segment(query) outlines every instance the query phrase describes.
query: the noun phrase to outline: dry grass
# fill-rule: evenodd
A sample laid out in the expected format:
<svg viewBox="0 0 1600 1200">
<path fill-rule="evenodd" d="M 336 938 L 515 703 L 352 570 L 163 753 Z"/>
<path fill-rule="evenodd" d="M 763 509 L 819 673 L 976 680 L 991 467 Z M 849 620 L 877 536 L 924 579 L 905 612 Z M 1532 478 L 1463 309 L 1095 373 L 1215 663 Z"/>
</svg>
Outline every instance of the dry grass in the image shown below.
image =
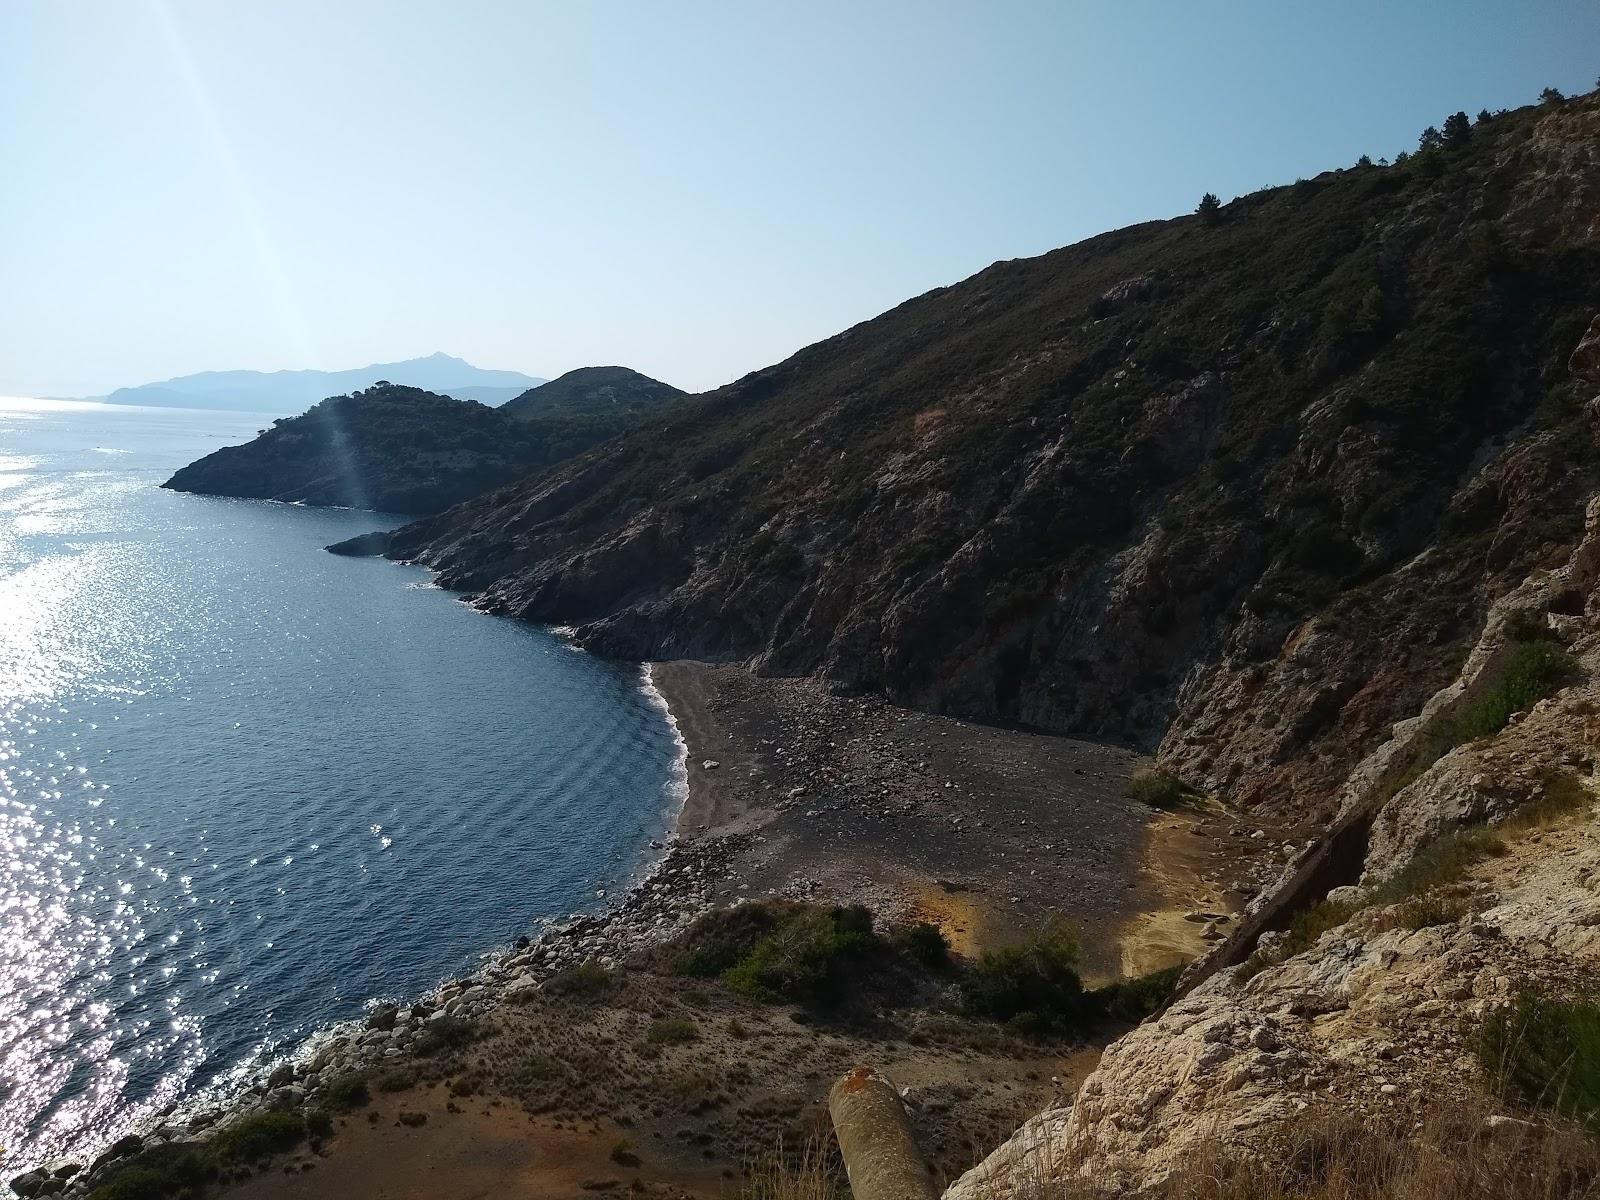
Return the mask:
<svg viewBox="0 0 1600 1200">
<path fill-rule="evenodd" d="M 1222 1132 L 1182 1156 L 1181 1172 L 1156 1193 L 1168 1200 L 1597 1200 L 1600 1196 L 1600 1144 L 1573 1126 L 1511 1121 L 1494 1126 L 1489 1101 L 1468 1099 L 1439 1109 L 1423 1120 L 1373 1120 L 1342 1112 L 1310 1111 L 1282 1131 L 1266 1152 L 1250 1153 Z M 1049 1179 L 1040 1174 L 1015 1181 L 982 1200 L 1104 1200 L 1111 1194 L 1082 1179 Z"/>
<path fill-rule="evenodd" d="M 1489 1109 L 1467 1103 L 1437 1110 L 1416 1129 L 1410 1121 L 1375 1122 L 1340 1113 L 1308 1117 L 1286 1131 L 1280 1152 L 1267 1157 L 1246 1156 L 1219 1140 L 1197 1154 L 1194 1166 L 1172 1192 L 1173 1200 L 1507 1200 L 1586 1200 L 1600 1195 L 1600 1146 L 1575 1129 L 1513 1124 L 1488 1132 Z"/>
<path fill-rule="evenodd" d="M 786 1152 L 781 1142 L 774 1152 L 751 1164 L 746 1172 L 743 1186 L 739 1194 L 740 1200 L 849 1200 L 850 1193 L 836 1144 L 831 1138 L 816 1137 L 808 1141 L 798 1153 Z"/>
</svg>

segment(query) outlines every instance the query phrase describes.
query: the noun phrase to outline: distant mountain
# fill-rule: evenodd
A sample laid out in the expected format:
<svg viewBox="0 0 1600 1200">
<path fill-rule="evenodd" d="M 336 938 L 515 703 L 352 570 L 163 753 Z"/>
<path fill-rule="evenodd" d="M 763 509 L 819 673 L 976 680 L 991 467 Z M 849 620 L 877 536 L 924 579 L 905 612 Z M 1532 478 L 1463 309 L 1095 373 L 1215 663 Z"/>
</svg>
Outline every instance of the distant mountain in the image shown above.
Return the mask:
<svg viewBox="0 0 1600 1200">
<path fill-rule="evenodd" d="M 625 367 L 615 366 L 597 366 L 572 370 L 553 380 L 524 391 L 504 405 L 504 412 L 523 418 L 561 413 L 572 415 L 626 415 L 642 413 L 666 403 L 683 398 L 687 393 Z"/>
<path fill-rule="evenodd" d="M 300 416 L 279 419 L 248 444 L 220 449 L 181 469 L 162 486 L 179 491 L 420 514 L 433 513 L 562 461 L 636 425 L 649 410 L 652 396 L 657 404 L 682 393 L 630 372 L 625 373 L 654 387 L 631 391 L 627 399 L 603 400 L 574 388 L 549 409 L 518 416 L 480 403 L 392 383 L 325 399 Z"/>
<path fill-rule="evenodd" d="M 273 372 L 241 371 L 205 372 L 156 383 L 118 389 L 105 398 L 109 403 L 170 407 L 272 412 L 297 412 L 329 396 L 353 392 L 383 381 L 491 404 L 502 403 L 545 381 L 519 372 L 478 368 L 450 354 L 436 353 L 426 357 L 341 371 L 291 370 Z"/>
</svg>

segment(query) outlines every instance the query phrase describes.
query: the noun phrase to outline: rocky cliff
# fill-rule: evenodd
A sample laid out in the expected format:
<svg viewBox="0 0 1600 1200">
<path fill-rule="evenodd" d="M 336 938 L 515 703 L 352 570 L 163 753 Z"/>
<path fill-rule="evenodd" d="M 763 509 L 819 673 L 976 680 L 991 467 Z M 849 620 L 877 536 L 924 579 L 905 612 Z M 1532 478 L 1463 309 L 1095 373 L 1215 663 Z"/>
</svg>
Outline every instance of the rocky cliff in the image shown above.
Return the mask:
<svg viewBox="0 0 1600 1200">
<path fill-rule="evenodd" d="M 1351 767 L 1458 671 L 1492 604 L 1538 568 L 1566 561 L 1600 465 L 1582 390 L 1566 367 L 1600 300 L 1600 102 L 1592 97 L 1480 121 L 1464 146 L 1418 154 L 1403 164 L 1348 168 L 1237 199 L 1215 214 L 1137 225 L 1029 260 L 999 263 L 648 421 L 638 430 L 560 467 L 397 532 L 387 552 L 427 563 L 484 609 L 572 626 L 587 647 L 627 657 L 745 660 L 764 673 L 815 675 L 930 710 L 1135 742 L 1200 786 L 1320 824 Z"/>
<path fill-rule="evenodd" d="M 1036 1116 L 947 1193 L 947 1200 L 996 1200 L 1018 1196 L 1185 1191 L 1184 1177 L 1225 1142 L 1228 1155 L 1301 1172 L 1286 1146 L 1312 1113 L 1383 1131 L 1396 1164 L 1429 1142 L 1441 1110 L 1470 1121 L 1451 1152 L 1470 1159 L 1484 1142 L 1512 1138 L 1499 1178 L 1416 1192 L 1359 1181 L 1350 1194 L 1584 1195 L 1593 1182 L 1593 1146 L 1573 1149 L 1584 1163 L 1553 1162 L 1562 1179 L 1549 1188 L 1522 1185 L 1520 1169 L 1547 1157 L 1564 1119 L 1594 1122 L 1588 1077 L 1600 1061 L 1571 1031 L 1600 1019 L 1592 1000 L 1600 977 L 1600 818 L 1596 808 L 1600 689 L 1600 498 L 1588 504 L 1586 536 L 1567 565 L 1536 574 L 1496 605 L 1464 671 L 1360 765 L 1342 794 L 1349 803 L 1379 801 L 1370 839 L 1350 867 L 1351 880 L 1302 910 L 1294 925 L 1262 936 L 1244 962 L 1219 970 L 1160 1016 L 1111 1046 L 1071 1103 Z M 1553 694 L 1508 718 L 1502 729 L 1416 761 L 1419 739 L 1482 699 L 1507 671 L 1506 650 L 1531 640 L 1563 647 L 1563 670 Z M 1328 1195 L 1308 1179 L 1297 1194 Z"/>
<path fill-rule="evenodd" d="M 643 414 L 682 395 L 664 385 L 634 387 L 619 398 L 617 387 L 631 383 L 606 374 L 623 368 L 599 368 L 601 376 L 590 380 L 577 371 L 525 393 L 501 409 L 388 382 L 320 402 L 301 416 L 277 420 L 250 443 L 217 451 L 180 470 L 162 486 L 183 491 L 420 514 L 436 512 L 576 455 L 637 423 Z M 528 397 L 561 384 L 549 403 L 527 404 Z"/>
</svg>

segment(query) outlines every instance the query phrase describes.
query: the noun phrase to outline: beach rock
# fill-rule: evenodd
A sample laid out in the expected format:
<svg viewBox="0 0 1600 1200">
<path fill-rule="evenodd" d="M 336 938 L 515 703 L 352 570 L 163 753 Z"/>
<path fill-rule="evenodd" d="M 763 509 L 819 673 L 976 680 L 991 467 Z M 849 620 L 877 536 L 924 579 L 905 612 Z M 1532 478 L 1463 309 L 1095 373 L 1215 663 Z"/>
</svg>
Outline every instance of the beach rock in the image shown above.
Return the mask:
<svg viewBox="0 0 1600 1200">
<path fill-rule="evenodd" d="M 383 1004 L 373 1009 L 368 1015 L 366 1021 L 366 1029 L 388 1031 L 394 1028 L 398 1015 L 398 1008 L 391 1004 Z"/>
<path fill-rule="evenodd" d="M 91 1171 L 97 1170 L 106 1164 L 138 1152 L 144 1145 L 144 1138 L 137 1134 L 128 1134 L 116 1140 L 92 1162 Z"/>
<path fill-rule="evenodd" d="M 11 1189 L 18 1195 L 26 1199 L 39 1195 L 41 1187 L 50 1177 L 43 1169 L 35 1169 L 12 1178 L 10 1185 Z"/>
<path fill-rule="evenodd" d="M 272 1090 L 292 1084 L 296 1076 L 293 1064 L 285 1063 L 272 1070 L 267 1079 L 267 1087 Z"/>
<path fill-rule="evenodd" d="M 298 1108 L 303 1105 L 305 1098 L 305 1093 L 302 1088 L 295 1086 L 286 1086 L 275 1090 L 268 1096 L 267 1107 L 273 1111 L 287 1111 Z"/>
<path fill-rule="evenodd" d="M 54 1177 L 62 1179 L 69 1179 L 79 1174 L 83 1169 L 81 1163 L 69 1157 L 62 1157 L 54 1160 L 43 1169 Z"/>
</svg>

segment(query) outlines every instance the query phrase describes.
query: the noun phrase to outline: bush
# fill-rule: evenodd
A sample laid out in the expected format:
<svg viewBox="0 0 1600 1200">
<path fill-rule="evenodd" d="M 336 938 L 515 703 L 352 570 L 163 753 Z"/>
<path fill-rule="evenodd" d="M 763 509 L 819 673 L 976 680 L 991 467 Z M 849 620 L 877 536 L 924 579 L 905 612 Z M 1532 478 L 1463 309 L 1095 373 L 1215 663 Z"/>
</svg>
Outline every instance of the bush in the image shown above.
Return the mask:
<svg viewBox="0 0 1600 1200">
<path fill-rule="evenodd" d="M 588 960 L 580 964 L 566 968 L 552 976 L 544 985 L 543 990 L 546 994 L 562 997 L 591 998 L 602 994 L 614 984 L 613 974 L 595 960 Z"/>
<path fill-rule="evenodd" d="M 226 1162 L 255 1162 L 293 1148 L 305 1139 L 307 1131 L 305 1119 L 297 1112 L 265 1112 L 251 1115 L 225 1128 L 212 1138 L 209 1147 L 218 1160 Z"/>
<path fill-rule="evenodd" d="M 1571 813 L 1593 805 L 1595 798 L 1575 772 L 1561 769 L 1550 769 L 1541 776 L 1541 787 L 1539 797 L 1521 808 L 1503 824 L 1508 828 L 1539 828 L 1557 821 Z"/>
<path fill-rule="evenodd" d="M 775 929 L 780 921 L 783 908 L 776 904 L 748 902 L 730 909 L 710 912 L 695 921 L 679 941 L 671 966 L 677 973 L 705 978 L 714 978 L 731 968 L 750 953 L 758 943 Z"/>
<path fill-rule="evenodd" d="M 164 1145 L 149 1147 L 114 1170 L 109 1178 L 89 1192 L 88 1200 L 162 1200 L 173 1195 L 200 1196 L 207 1180 L 216 1173 L 216 1166 L 210 1157 L 190 1147 Z"/>
<path fill-rule="evenodd" d="M 1521 993 L 1510 1007 L 1493 1014 L 1485 1024 L 1480 1039 L 1479 1056 L 1496 1092 L 1507 1099 L 1561 1112 L 1600 1133 L 1600 1005 L 1584 1000 L 1559 1001 L 1531 990 Z"/>
<path fill-rule="evenodd" d="M 1184 969 L 1184 963 L 1133 978 L 1116 981 L 1088 993 L 1087 1000 L 1090 1010 L 1115 1020 L 1138 1022 L 1153 1014 L 1163 1006 L 1171 995 Z"/>
<path fill-rule="evenodd" d="M 962 1006 L 968 1014 L 1007 1023 L 1019 1032 L 1038 1034 L 1068 1031 L 1083 1019 L 1086 1009 L 1082 985 L 1077 969 L 1081 946 L 1074 930 L 1063 921 L 1051 921 L 1037 937 L 1023 944 L 985 952 L 960 983 Z"/>
<path fill-rule="evenodd" d="M 1546 1128 L 1485 1138 L 1485 1122 L 1495 1111 L 1483 1097 L 1458 1091 L 1390 1115 L 1357 1113 L 1327 1102 L 1285 1119 L 1276 1130 L 1271 1153 L 1261 1154 L 1219 1129 L 1189 1149 L 1163 1194 L 1170 1200 L 1590 1200 L 1600 1175 L 1600 1145 L 1570 1128 Z"/>
<path fill-rule="evenodd" d="M 1468 914 L 1471 910 L 1469 905 L 1462 899 L 1433 896 L 1428 896 L 1409 901 L 1400 906 L 1397 916 L 1400 925 L 1412 931 L 1453 924 Z"/>
<path fill-rule="evenodd" d="M 610 1158 L 619 1165 L 632 1168 L 640 1165 L 640 1158 L 634 1151 L 631 1141 L 627 1138 L 621 1138 L 612 1147 L 609 1153 Z"/>
<path fill-rule="evenodd" d="M 666 1018 L 653 1021 L 646 1031 L 645 1039 L 648 1044 L 659 1046 L 683 1044 L 697 1040 L 699 1036 L 698 1026 L 691 1020 L 680 1018 Z"/>
<path fill-rule="evenodd" d="M 407 1090 L 415 1085 L 418 1079 L 417 1072 L 411 1068 L 392 1068 L 380 1073 L 374 1080 L 374 1084 L 380 1092 L 397 1092 Z"/>
<path fill-rule="evenodd" d="M 1176 775 L 1166 769 L 1152 767 L 1139 769 L 1131 777 L 1126 785 L 1124 794 L 1129 798 L 1159 809 L 1170 809 L 1182 805 L 1191 795 L 1190 791 Z"/>
<path fill-rule="evenodd" d="M 1496 733 L 1503 729 L 1513 714 L 1527 709 L 1556 690 L 1573 672 L 1573 660 L 1559 644 L 1542 637 L 1523 637 L 1512 642 L 1503 662 L 1480 696 L 1456 714 L 1450 724 L 1451 746 L 1457 745 Z"/>
<path fill-rule="evenodd" d="M 415 1040 L 414 1051 L 418 1056 L 430 1056 L 466 1045 L 472 1041 L 475 1031 L 471 1021 L 451 1015 L 446 1015 L 429 1021 L 423 1033 Z"/>
<path fill-rule="evenodd" d="M 920 922 L 898 931 L 894 939 L 896 945 L 911 959 L 931 971 L 942 971 L 950 965 L 949 944 L 941 929 L 936 924 Z"/>
<path fill-rule="evenodd" d="M 1296 915 L 1285 933 L 1285 937 L 1269 950 L 1257 949 L 1242 965 L 1236 978 L 1241 982 L 1252 978 L 1263 970 L 1286 960 L 1314 945 L 1323 934 L 1347 921 L 1357 910 L 1354 904 L 1324 900 Z"/>
<path fill-rule="evenodd" d="M 1458 746 L 1500 732 L 1515 713 L 1524 711 L 1540 700 L 1554 693 L 1572 674 L 1575 666 L 1571 656 L 1542 630 L 1514 624 L 1508 648 L 1476 698 L 1466 704 L 1424 737 L 1417 755 L 1408 768 L 1394 776 L 1386 787 L 1391 796 L 1424 774 L 1442 756 Z"/>
<path fill-rule="evenodd" d="M 333 1123 L 331 1115 L 324 1109 L 314 1109 L 306 1111 L 305 1118 L 306 1129 L 309 1135 L 315 1138 L 324 1138 L 330 1136 L 333 1131 Z"/>
<path fill-rule="evenodd" d="M 721 977 L 733 991 L 756 1000 L 810 1004 L 833 1004 L 842 999 L 848 977 L 855 973 L 872 952 L 881 950 L 884 945 L 873 930 L 871 913 L 861 906 L 826 909 L 803 907 L 793 911 Z"/>
<path fill-rule="evenodd" d="M 337 1110 L 347 1110 L 366 1105 L 370 1099 L 370 1095 L 365 1077 L 358 1073 L 347 1073 L 334 1078 L 325 1088 L 325 1096 L 327 1103 Z"/>
<path fill-rule="evenodd" d="M 1391 903 L 1417 895 L 1433 887 L 1459 882 L 1470 867 L 1485 859 L 1506 854 L 1506 848 L 1502 839 L 1490 829 L 1478 826 L 1462 829 L 1439 839 L 1421 851 L 1400 871 L 1380 885 L 1372 895 L 1376 903 Z"/>
</svg>

